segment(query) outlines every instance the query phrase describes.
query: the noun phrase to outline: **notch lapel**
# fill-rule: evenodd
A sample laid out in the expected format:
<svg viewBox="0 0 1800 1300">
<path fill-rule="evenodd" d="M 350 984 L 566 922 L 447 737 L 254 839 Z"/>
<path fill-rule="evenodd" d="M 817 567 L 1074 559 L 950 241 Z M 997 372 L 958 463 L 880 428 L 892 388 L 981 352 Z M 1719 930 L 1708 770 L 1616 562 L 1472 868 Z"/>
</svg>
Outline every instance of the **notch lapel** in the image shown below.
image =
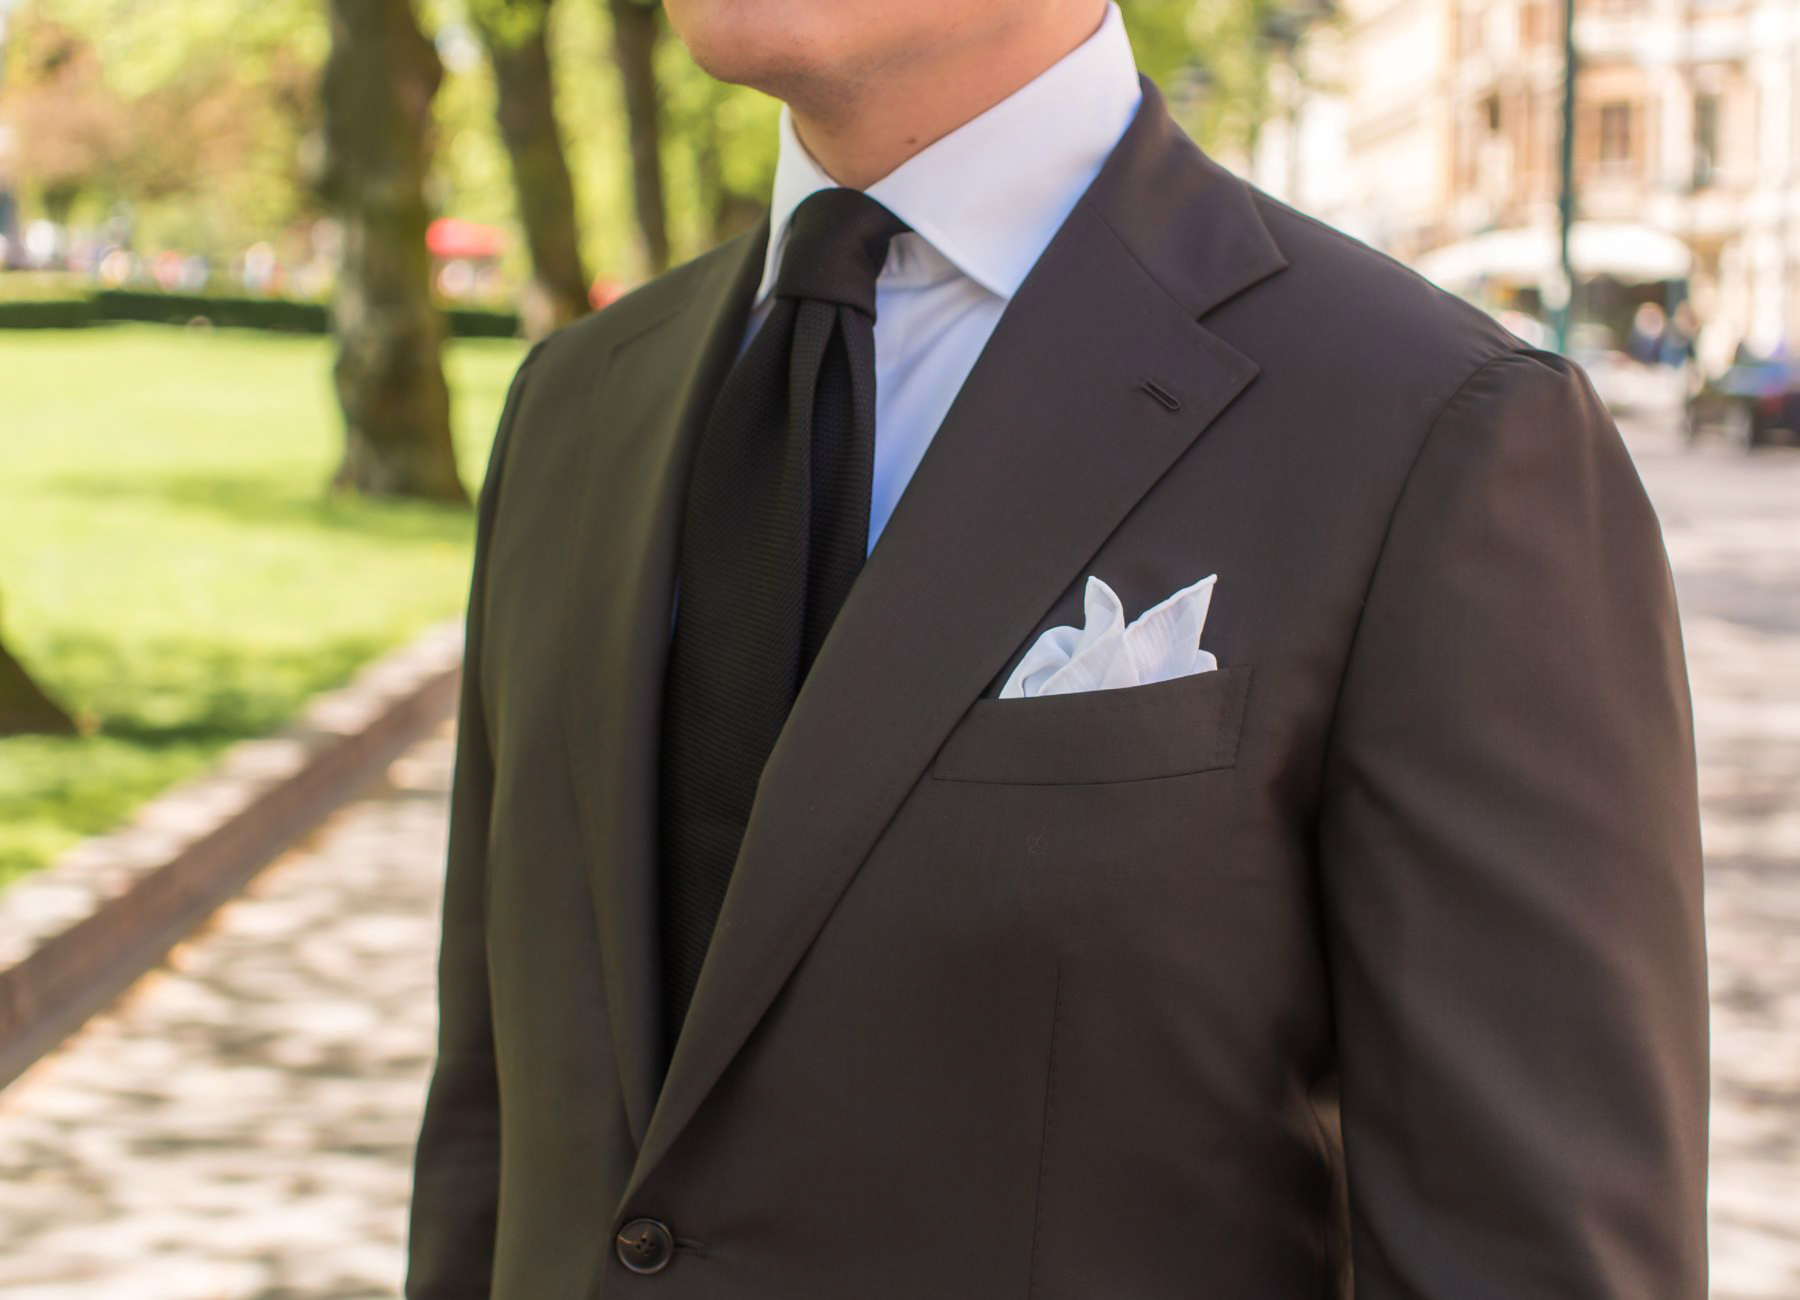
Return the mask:
<svg viewBox="0 0 1800 1300">
<path fill-rule="evenodd" d="M 767 221 L 689 267 L 690 284 L 670 286 L 674 303 L 630 330 L 601 361 L 594 419 L 605 431 L 590 435 L 578 517 L 565 559 L 563 633 L 565 725 L 598 930 L 610 1025 L 630 1132 L 642 1144 L 661 1079 L 664 1055 L 658 945 L 655 806 L 661 694 L 672 609 L 681 506 L 692 453 L 715 394 L 736 355 L 762 265 Z"/>
<path fill-rule="evenodd" d="M 822 647 L 767 764 L 717 929 L 620 1213 L 686 1125 L 778 993 L 941 741 L 1129 511 L 1256 374 L 1254 363 L 1196 323 L 1199 314 L 1284 266 L 1242 184 L 1203 157 L 1171 121 L 1147 79 L 1144 106 L 1103 169 L 1016 294 L 922 460 Z"/>
</svg>

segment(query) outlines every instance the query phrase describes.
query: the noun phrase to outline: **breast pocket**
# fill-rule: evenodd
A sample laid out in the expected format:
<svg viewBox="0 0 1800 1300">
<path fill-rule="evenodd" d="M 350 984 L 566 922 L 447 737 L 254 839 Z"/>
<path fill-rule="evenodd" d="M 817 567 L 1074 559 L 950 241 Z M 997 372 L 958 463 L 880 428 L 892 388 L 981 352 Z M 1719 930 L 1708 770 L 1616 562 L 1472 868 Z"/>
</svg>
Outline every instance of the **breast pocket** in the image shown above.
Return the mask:
<svg viewBox="0 0 1800 1300">
<path fill-rule="evenodd" d="M 1147 780 L 1231 767 L 1235 762 L 1250 680 L 1250 667 L 1241 665 L 1147 685 L 1017 699 L 984 698 L 977 701 L 947 738 L 929 770 L 933 778 L 946 781 L 1010 784 L 1093 784 Z"/>
</svg>

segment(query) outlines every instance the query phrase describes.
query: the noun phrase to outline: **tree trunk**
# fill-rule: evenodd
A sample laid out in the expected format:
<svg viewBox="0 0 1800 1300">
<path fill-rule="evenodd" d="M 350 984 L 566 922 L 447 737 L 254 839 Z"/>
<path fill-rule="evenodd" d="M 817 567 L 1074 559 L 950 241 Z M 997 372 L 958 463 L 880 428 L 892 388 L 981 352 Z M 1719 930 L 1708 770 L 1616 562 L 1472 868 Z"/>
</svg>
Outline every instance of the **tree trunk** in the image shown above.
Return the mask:
<svg viewBox="0 0 1800 1300">
<path fill-rule="evenodd" d="M 641 0 L 608 0 L 613 23 L 614 48 L 625 99 L 636 212 L 649 268 L 654 275 L 669 267 L 670 253 L 661 165 L 661 103 L 654 62 L 662 22 L 659 5 Z"/>
<path fill-rule="evenodd" d="M 588 284 L 579 253 L 579 233 L 572 183 L 554 109 L 553 73 L 546 42 L 551 0 L 486 0 L 470 7 L 489 53 L 496 81 L 498 125 L 510 158 L 519 215 L 531 257 L 533 274 L 522 313 L 528 335 L 538 337 L 589 311 Z"/>
<path fill-rule="evenodd" d="M 1 642 L 0 644 L 0 737 L 33 734 L 72 734 L 77 730 L 73 719 L 42 690 Z"/>
<path fill-rule="evenodd" d="M 342 256 L 333 322 L 340 349 L 333 374 L 346 428 L 346 452 L 335 481 L 338 486 L 375 495 L 407 496 L 466 505 L 467 496 L 457 472 L 449 420 L 449 395 L 441 363 L 442 321 L 431 299 L 431 268 L 425 240 L 429 216 L 423 193 L 430 149 L 431 104 L 443 72 L 434 47 L 418 28 L 409 0 L 330 0 L 332 42 L 323 81 L 327 159 L 323 188 L 342 226 Z"/>
</svg>

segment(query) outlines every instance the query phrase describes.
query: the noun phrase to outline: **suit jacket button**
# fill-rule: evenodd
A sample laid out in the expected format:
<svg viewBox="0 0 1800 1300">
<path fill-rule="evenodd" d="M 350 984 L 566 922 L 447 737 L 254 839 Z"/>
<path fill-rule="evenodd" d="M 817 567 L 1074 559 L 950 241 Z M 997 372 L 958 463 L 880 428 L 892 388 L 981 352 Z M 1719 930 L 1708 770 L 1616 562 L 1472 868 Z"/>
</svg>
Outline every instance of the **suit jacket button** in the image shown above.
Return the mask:
<svg viewBox="0 0 1800 1300">
<path fill-rule="evenodd" d="M 617 1235 L 615 1247 L 618 1258 L 627 1269 L 635 1273 L 648 1275 L 658 1273 L 667 1267 L 673 1255 L 674 1243 L 671 1232 L 662 1222 L 649 1218 L 638 1218 L 627 1223 Z"/>
</svg>

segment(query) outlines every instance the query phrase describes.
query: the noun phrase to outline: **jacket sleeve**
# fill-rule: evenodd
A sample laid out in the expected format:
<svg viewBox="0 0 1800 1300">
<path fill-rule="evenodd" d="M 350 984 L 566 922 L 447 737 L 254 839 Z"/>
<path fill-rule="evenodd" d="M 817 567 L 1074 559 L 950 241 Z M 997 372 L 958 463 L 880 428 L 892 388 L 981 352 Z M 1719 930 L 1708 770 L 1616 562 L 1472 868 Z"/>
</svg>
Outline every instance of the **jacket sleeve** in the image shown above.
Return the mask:
<svg viewBox="0 0 1800 1300">
<path fill-rule="evenodd" d="M 1707 1019 L 1697 802 L 1689 696 L 1670 575 L 1656 520 L 1613 423 L 1579 369 L 1556 356 L 1522 349 L 1483 364 L 1446 404 L 1412 466 L 1372 578 L 1342 687 L 1326 764 L 1320 843 L 1357 1300 L 1704 1300 Z"/>
<path fill-rule="evenodd" d="M 481 653 L 487 566 L 498 507 L 503 465 L 534 350 L 514 377 L 500 420 L 478 504 L 475 554 L 468 610 L 451 799 L 450 829 L 438 966 L 439 1021 L 436 1057 L 415 1152 L 405 1294 L 408 1300 L 471 1300 L 489 1295 L 498 1201 L 500 1140 L 497 1079 L 491 1032 L 484 910 L 486 851 L 494 776 L 483 704 Z"/>
</svg>

